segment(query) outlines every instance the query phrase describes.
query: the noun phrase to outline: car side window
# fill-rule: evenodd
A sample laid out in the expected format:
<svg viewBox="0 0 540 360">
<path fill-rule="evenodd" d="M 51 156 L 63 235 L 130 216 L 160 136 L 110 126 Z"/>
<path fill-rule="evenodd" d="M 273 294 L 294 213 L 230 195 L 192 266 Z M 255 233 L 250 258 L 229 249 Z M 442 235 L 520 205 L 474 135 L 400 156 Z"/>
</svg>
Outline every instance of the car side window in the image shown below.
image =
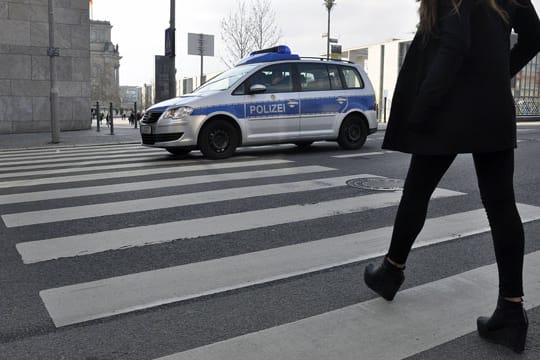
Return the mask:
<svg viewBox="0 0 540 360">
<path fill-rule="evenodd" d="M 266 89 L 265 93 L 269 93 L 292 92 L 293 90 L 292 68 L 291 64 L 276 64 L 264 68 L 256 72 L 245 82 L 244 86 L 260 85 L 264 85 Z"/>
<path fill-rule="evenodd" d="M 339 89 L 343 89 L 343 87 L 341 79 L 338 68 L 336 65 L 328 65 L 328 69 L 331 86 L 332 89 L 335 90 Z"/>
<path fill-rule="evenodd" d="M 358 71 L 354 67 L 346 66 L 341 66 L 341 69 L 345 83 L 346 88 L 350 89 L 355 88 L 364 88 L 364 83 Z"/>
<path fill-rule="evenodd" d="M 315 63 L 301 63 L 297 65 L 300 74 L 301 84 L 301 91 L 318 91 L 331 90 L 331 85 L 329 72 L 326 64 L 322 63 L 321 64 Z"/>
<path fill-rule="evenodd" d="M 244 95 L 248 92 L 246 92 L 246 87 L 247 83 L 246 81 L 236 88 L 232 94 L 233 95 Z"/>
</svg>

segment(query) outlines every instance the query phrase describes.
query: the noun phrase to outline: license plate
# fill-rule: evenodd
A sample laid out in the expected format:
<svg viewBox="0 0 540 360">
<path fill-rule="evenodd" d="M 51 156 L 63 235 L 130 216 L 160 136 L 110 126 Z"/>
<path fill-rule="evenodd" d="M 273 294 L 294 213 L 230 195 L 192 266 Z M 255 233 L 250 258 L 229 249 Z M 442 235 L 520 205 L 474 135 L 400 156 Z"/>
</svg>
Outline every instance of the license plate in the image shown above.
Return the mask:
<svg viewBox="0 0 540 360">
<path fill-rule="evenodd" d="M 151 126 L 147 125 L 144 125 L 140 127 L 141 134 L 151 134 L 152 132 Z"/>
</svg>

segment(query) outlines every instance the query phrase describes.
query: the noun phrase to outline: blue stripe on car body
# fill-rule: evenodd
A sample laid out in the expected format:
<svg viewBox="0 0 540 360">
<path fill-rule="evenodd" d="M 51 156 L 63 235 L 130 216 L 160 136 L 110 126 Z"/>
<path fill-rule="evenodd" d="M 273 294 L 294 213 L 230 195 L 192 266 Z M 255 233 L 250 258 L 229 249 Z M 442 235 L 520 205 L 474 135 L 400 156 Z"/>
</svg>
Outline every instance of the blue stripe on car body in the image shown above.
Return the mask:
<svg viewBox="0 0 540 360">
<path fill-rule="evenodd" d="M 238 119 L 244 118 L 280 116 L 298 114 L 298 109 L 295 107 L 292 108 L 288 106 L 288 100 L 282 101 L 274 101 L 247 103 L 225 104 L 195 108 L 192 113 L 191 116 L 206 115 L 222 112 L 231 114 Z M 336 96 L 330 97 L 322 97 L 303 99 L 301 101 L 301 110 L 302 114 L 320 114 L 336 112 L 334 108 L 340 104 L 336 104 Z M 346 112 L 352 109 L 367 110 L 374 110 L 374 106 L 375 96 L 342 96 L 348 99 L 347 103 L 343 105 L 343 107 L 340 112 Z"/>
<path fill-rule="evenodd" d="M 347 107 L 344 111 L 348 111 L 352 109 L 359 109 L 364 111 L 371 110 L 375 110 L 375 96 L 373 95 L 364 95 L 362 96 L 348 96 L 348 102 Z"/>
<path fill-rule="evenodd" d="M 207 115 L 219 112 L 223 112 L 231 114 L 237 118 L 244 118 L 245 104 L 243 103 L 238 103 L 236 104 L 228 104 L 216 105 L 204 107 L 199 107 L 195 108 L 191 114 L 193 116 L 203 115 Z"/>
</svg>

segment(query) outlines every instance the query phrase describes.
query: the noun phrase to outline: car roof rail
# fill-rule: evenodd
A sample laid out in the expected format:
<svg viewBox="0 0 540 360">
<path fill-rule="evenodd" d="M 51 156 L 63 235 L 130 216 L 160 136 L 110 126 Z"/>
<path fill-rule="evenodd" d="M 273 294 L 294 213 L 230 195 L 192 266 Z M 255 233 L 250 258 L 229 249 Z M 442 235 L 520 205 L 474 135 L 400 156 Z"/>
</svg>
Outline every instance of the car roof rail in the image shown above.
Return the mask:
<svg viewBox="0 0 540 360">
<path fill-rule="evenodd" d="M 350 61 L 351 60 L 337 59 L 331 59 L 333 58 L 328 59 L 324 57 L 300 57 L 300 59 L 312 60 L 329 61 L 341 62 L 345 63 L 354 64 L 354 62 Z"/>
</svg>

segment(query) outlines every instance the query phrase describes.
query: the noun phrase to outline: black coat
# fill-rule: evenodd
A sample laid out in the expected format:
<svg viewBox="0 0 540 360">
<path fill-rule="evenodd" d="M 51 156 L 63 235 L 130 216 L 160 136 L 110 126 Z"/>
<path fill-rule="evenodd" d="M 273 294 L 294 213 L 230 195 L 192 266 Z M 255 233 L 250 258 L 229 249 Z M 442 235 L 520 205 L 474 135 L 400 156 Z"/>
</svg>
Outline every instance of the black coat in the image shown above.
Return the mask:
<svg viewBox="0 0 540 360">
<path fill-rule="evenodd" d="M 458 15 L 454 12 L 451 0 L 439 0 L 438 13 L 438 24 L 435 34 L 425 40 L 417 33 L 407 54 L 396 84 L 389 120 L 382 148 L 410 153 L 430 155 L 496 151 L 516 147 L 515 108 L 510 84 L 511 78 L 540 51 L 540 22 L 530 0 L 519 0 L 522 5 L 503 5 L 510 17 L 509 25 L 483 0 L 462 0 Z M 519 37 L 515 46 L 510 50 L 510 35 L 512 27 Z"/>
</svg>

